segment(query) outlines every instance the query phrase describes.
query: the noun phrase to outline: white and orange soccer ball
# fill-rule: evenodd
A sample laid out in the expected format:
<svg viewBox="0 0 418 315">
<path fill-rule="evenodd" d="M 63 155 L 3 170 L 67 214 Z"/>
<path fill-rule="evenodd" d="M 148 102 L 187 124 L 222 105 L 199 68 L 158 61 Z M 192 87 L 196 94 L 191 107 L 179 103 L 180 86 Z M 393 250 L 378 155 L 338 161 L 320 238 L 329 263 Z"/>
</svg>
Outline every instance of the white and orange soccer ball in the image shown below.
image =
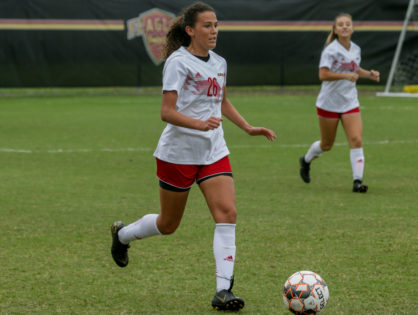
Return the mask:
<svg viewBox="0 0 418 315">
<path fill-rule="evenodd" d="M 329 299 L 329 292 L 328 287 L 324 280 L 317 274 L 311 271 L 299 271 L 290 276 L 284 284 L 283 293 L 283 299 L 286 306 L 291 312 L 297 315 L 312 314 L 316 314 L 325 309 Z"/>
</svg>

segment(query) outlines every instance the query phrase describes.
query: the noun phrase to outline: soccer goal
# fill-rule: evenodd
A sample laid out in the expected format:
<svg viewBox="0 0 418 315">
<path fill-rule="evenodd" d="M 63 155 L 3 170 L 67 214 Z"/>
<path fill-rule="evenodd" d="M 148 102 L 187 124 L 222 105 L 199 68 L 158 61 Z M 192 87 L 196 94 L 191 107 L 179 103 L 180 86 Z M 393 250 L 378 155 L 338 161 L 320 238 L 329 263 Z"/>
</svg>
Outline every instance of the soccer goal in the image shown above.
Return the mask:
<svg viewBox="0 0 418 315">
<path fill-rule="evenodd" d="M 418 32 L 418 0 L 410 0 L 401 33 L 399 38 L 386 85 L 385 87 L 385 91 L 377 93 L 378 96 L 418 97 L 418 49 L 414 49 L 417 45 L 411 47 L 405 47 L 405 38 L 409 32 Z M 391 91 L 395 86 L 398 91 Z M 403 87 L 401 91 L 399 91 L 399 87 Z"/>
</svg>

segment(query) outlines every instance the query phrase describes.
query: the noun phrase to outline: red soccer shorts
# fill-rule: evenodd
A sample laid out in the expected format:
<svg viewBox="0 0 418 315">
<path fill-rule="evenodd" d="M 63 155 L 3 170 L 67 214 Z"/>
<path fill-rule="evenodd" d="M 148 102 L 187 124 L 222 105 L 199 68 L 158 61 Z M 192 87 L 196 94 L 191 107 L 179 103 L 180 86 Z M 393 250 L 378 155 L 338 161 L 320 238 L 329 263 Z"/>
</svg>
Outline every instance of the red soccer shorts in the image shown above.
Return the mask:
<svg viewBox="0 0 418 315">
<path fill-rule="evenodd" d="M 228 156 L 225 157 L 210 165 L 193 165 L 175 164 L 156 159 L 157 165 L 157 176 L 160 180 L 160 185 L 162 188 L 174 191 L 186 191 L 190 189 L 192 185 L 196 182 L 199 184 L 205 180 L 216 176 L 223 175 L 232 176 L 232 170 Z"/>
<path fill-rule="evenodd" d="M 317 107 L 317 115 L 320 117 L 331 119 L 340 119 L 343 115 L 355 113 L 359 113 L 360 112 L 359 107 L 357 107 L 349 111 L 342 113 L 333 112 L 327 111 Z"/>
</svg>

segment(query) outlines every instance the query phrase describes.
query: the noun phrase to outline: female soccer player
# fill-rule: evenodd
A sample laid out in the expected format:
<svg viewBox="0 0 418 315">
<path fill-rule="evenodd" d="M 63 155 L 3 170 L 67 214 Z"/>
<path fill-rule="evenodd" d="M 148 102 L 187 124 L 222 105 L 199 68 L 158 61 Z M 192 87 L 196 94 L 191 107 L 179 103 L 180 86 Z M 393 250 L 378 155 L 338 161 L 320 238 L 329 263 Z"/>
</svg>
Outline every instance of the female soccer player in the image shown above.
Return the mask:
<svg viewBox="0 0 418 315">
<path fill-rule="evenodd" d="M 374 70 L 367 71 L 360 67 L 361 55 L 360 47 L 350 40 L 353 33 L 353 24 L 351 15 L 342 12 L 335 18 L 333 27 L 327 39 L 325 48 L 322 52 L 319 68 L 319 78 L 323 83 L 316 104 L 321 136 L 320 140 L 313 143 L 305 155 L 299 158 L 300 168 L 300 174 L 304 182 L 310 183 L 310 164 L 312 160 L 319 157 L 322 152 L 331 150 L 335 140 L 339 119 L 341 121 L 347 137 L 350 148 L 350 158 L 353 175 L 353 192 L 367 193 L 368 186 L 362 183 L 365 160 L 362 145 L 362 123 L 356 86 L 356 82 L 359 77 L 366 78 L 379 82 L 380 78 L 379 72 Z"/>
<path fill-rule="evenodd" d="M 127 251 L 131 241 L 157 235 L 165 235 L 173 233 L 178 227 L 182 218 L 191 186 L 196 181 L 205 198 L 216 225 L 214 233 L 213 248 L 216 265 L 217 290 L 211 305 L 217 310 L 238 310 L 244 307 L 244 301 L 234 295 L 231 291 L 233 284 L 233 272 L 236 252 L 235 239 L 236 210 L 234 184 L 228 156 L 229 152 L 224 139 L 221 116 L 223 115 L 251 136 L 262 135 L 271 141 L 277 137 L 273 131 L 262 127 L 254 127 L 248 124 L 226 97 L 226 79 L 227 67 L 224 59 L 211 50 L 215 48 L 218 34 L 215 10 L 201 1 L 186 8 L 183 14 L 174 21 L 166 37 L 165 56 L 166 60 L 163 72 L 163 89 L 161 112 L 161 118 L 168 123 L 161 136 L 155 152 L 160 189 L 160 214 L 148 214 L 127 226 L 119 221 L 111 225 L 112 242 L 111 253 L 117 265 L 124 268 L 128 263 Z"/>
</svg>

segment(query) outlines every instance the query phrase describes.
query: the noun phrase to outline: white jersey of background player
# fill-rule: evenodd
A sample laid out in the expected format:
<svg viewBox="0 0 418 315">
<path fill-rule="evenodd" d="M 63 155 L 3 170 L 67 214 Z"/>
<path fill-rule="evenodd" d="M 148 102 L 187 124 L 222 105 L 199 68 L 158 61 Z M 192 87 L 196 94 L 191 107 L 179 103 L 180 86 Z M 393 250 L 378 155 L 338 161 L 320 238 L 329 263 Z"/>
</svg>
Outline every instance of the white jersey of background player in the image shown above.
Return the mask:
<svg viewBox="0 0 418 315">
<path fill-rule="evenodd" d="M 178 97 L 176 105 L 177 111 L 187 116 L 204 121 L 212 117 L 221 117 L 221 104 L 223 97 L 223 90 L 226 84 L 226 73 L 227 67 L 225 59 L 209 50 L 209 61 L 204 61 L 194 56 L 182 46 L 170 55 L 165 64 L 163 71 L 163 91 L 177 91 Z M 205 165 L 214 163 L 229 153 L 221 126 L 213 130 L 205 131 L 181 127 L 168 123 L 161 136 L 157 147 L 154 156 L 167 162 L 181 164 L 194 164 Z"/>
<path fill-rule="evenodd" d="M 333 81 L 323 81 L 322 83 L 320 92 L 317 99 L 316 106 L 328 111 L 340 113 L 344 113 L 359 106 L 358 95 L 356 87 L 356 83 L 348 80 L 337 80 Z M 352 42 L 351 41 L 349 50 L 342 46 L 336 38 L 322 51 L 319 68 L 328 68 L 331 72 L 338 73 L 357 73 L 360 65 L 361 57 L 361 50 L 359 46 Z"/>
</svg>

